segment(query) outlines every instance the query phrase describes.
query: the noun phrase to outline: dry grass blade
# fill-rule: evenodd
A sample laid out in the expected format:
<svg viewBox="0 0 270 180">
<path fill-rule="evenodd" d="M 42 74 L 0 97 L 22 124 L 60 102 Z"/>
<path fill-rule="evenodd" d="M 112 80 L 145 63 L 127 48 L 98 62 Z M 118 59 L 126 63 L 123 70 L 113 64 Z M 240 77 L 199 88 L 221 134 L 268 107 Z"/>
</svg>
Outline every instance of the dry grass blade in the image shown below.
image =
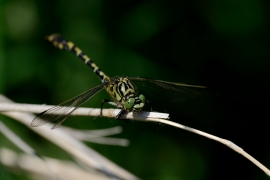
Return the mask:
<svg viewBox="0 0 270 180">
<path fill-rule="evenodd" d="M 247 153 L 241 148 L 232 142 L 228 140 L 224 139 L 218 137 L 202 131 L 185 126 L 165 119 L 169 119 L 169 115 L 164 113 L 148 112 L 142 112 L 138 114 L 128 113 L 123 114 L 122 118 L 143 121 L 148 121 L 161 123 L 186 130 L 199 135 L 203 136 L 221 143 L 227 146 L 245 157 L 253 163 L 262 170 L 269 176 L 270 176 L 270 170 L 254 158 Z M 73 115 L 86 115 L 97 116 L 101 110 L 97 109 L 83 108 L 80 108 L 76 111 L 75 111 Z M 104 109 L 103 114 L 103 116 L 108 117 L 115 117 L 118 113 L 121 110 L 115 109 Z M 0 111 L 1 109 L 1 103 L 0 105 Z"/>
<path fill-rule="evenodd" d="M 79 160 L 84 164 L 93 169 L 95 169 L 110 177 L 118 179 L 124 179 L 137 180 L 138 178 L 122 168 L 118 166 L 101 155 L 81 142 L 64 131 L 60 129 L 56 130 L 52 130 L 48 127 L 52 126 L 49 124 L 45 124 L 44 126 L 37 128 L 32 128 L 30 129 L 47 139 L 63 149 L 70 154 L 75 158 Z M 35 116 L 29 113 L 17 112 L 2 112 L 2 114 L 17 120 L 25 125 L 30 128 L 29 123 L 34 119 Z M 0 102 L 5 102 L 12 103 L 12 101 L 1 95 L 0 96 Z"/>
</svg>

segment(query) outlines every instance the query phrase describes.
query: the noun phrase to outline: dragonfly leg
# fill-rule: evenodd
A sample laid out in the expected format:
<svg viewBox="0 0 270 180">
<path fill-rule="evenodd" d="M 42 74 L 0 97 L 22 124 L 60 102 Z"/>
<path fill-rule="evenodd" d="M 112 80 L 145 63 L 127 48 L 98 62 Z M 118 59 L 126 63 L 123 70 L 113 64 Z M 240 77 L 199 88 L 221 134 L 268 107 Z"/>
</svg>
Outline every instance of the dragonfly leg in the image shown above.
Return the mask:
<svg viewBox="0 0 270 180">
<path fill-rule="evenodd" d="M 122 108 L 115 118 L 118 119 L 119 119 L 119 118 L 124 111 L 126 109 Z"/>
<path fill-rule="evenodd" d="M 145 101 L 149 104 L 151 112 L 153 111 L 152 105 L 149 100 L 147 100 Z"/>
<path fill-rule="evenodd" d="M 93 119 L 93 120 L 97 120 L 95 119 L 99 117 L 102 115 L 102 111 L 103 109 L 104 103 L 107 103 L 112 105 L 117 106 L 113 101 L 107 99 L 103 99 L 101 105 L 100 110 L 101 108 L 100 114 Z"/>
<path fill-rule="evenodd" d="M 105 100 L 102 100 L 101 107 L 100 115 L 98 115 L 98 116 L 94 118 L 94 120 L 100 116 L 102 115 L 102 111 L 103 109 L 104 103 L 107 103 L 114 106 L 118 107 L 117 103 L 116 103 L 113 101 L 107 99 L 103 99 Z M 126 109 L 122 108 L 115 118 L 118 119 L 119 119 L 122 114 L 125 110 Z"/>
</svg>

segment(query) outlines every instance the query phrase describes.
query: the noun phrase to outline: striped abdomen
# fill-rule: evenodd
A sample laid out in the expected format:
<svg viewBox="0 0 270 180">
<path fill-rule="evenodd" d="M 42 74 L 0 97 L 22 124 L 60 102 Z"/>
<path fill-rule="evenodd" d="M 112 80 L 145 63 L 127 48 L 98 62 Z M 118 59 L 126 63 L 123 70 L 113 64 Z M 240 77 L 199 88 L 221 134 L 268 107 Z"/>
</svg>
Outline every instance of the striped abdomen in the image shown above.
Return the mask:
<svg viewBox="0 0 270 180">
<path fill-rule="evenodd" d="M 48 41 L 52 43 L 54 46 L 60 49 L 64 49 L 72 52 L 73 53 L 77 56 L 84 61 L 84 63 L 88 65 L 102 81 L 103 83 L 106 79 L 109 80 L 109 77 L 104 74 L 99 68 L 88 56 L 83 53 L 81 49 L 78 48 L 75 44 L 70 41 L 69 41 L 61 36 L 62 35 L 57 34 L 53 34 L 47 37 Z"/>
<path fill-rule="evenodd" d="M 48 41 L 50 42 L 56 47 L 60 49 L 64 49 L 70 51 L 84 61 L 84 63 L 88 65 L 98 76 L 102 81 L 107 91 L 110 95 L 115 101 L 117 107 L 121 108 L 127 111 L 139 112 L 143 107 L 145 102 L 145 97 L 142 95 L 137 95 L 136 89 L 135 87 L 130 80 L 126 77 L 121 77 L 113 79 L 111 79 L 107 76 L 97 67 L 95 63 L 92 62 L 88 56 L 83 53 L 81 49 L 78 48 L 75 44 L 70 41 L 69 41 L 58 34 L 53 34 L 48 37 Z"/>
</svg>

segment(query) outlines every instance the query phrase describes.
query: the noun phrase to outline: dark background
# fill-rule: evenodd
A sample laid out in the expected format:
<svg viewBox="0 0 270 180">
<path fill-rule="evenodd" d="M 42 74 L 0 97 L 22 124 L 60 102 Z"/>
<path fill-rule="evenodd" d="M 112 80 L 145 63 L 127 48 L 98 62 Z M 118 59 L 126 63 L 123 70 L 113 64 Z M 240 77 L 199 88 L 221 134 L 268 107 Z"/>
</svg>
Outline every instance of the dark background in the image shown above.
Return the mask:
<svg viewBox="0 0 270 180">
<path fill-rule="evenodd" d="M 211 87 L 218 95 L 179 102 L 174 102 L 175 97 L 165 105 L 171 116 L 171 120 L 232 141 L 265 165 L 270 167 L 269 125 L 269 82 L 270 74 L 269 31 L 269 8 L 270 2 L 255 0 L 233 0 L 181 1 L 167 0 L 123 1 L 119 0 L 111 1 L 91 0 L 63 1 L 6 0 L 1 2 L 0 41 L 0 92 L 18 103 L 47 104 L 59 104 L 100 83 L 91 70 L 70 53 L 58 50 L 45 41 L 45 36 L 55 33 L 60 33 L 77 44 L 108 76 L 137 76 L 176 82 L 181 82 Z M 130 139 L 131 145 L 126 148 L 92 144 L 88 144 L 103 155 L 142 179 L 166 180 L 237 179 L 261 180 L 268 178 L 262 171 L 245 158 L 221 144 L 197 135 L 178 129 L 153 123 L 137 122 L 127 123 L 113 119 L 98 118 L 94 123 L 91 118 L 77 117 L 66 120 L 65 125 L 81 129 L 97 129 L 121 125 L 125 131 L 117 137 Z M 52 144 L 32 133 L 32 131 L 18 123 L 1 117 L 9 126 L 43 155 L 66 159 L 70 157 Z M 109 96 L 103 91 L 84 106 L 99 107 L 102 99 Z M 11 146 L 7 140 L 1 135 L 2 146 Z M 10 174 L 11 179 L 22 179 L 23 175 Z M 165 94 L 161 93 L 153 96 L 155 101 Z M 153 106 L 160 111 L 159 106 L 156 102 Z"/>
</svg>

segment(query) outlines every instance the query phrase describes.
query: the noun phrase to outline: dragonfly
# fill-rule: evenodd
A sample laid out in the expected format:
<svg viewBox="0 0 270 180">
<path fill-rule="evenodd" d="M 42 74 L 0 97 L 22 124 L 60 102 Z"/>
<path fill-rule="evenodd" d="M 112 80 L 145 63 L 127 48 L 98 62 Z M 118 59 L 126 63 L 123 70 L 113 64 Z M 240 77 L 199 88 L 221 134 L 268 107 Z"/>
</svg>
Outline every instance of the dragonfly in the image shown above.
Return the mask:
<svg viewBox="0 0 270 180">
<path fill-rule="evenodd" d="M 84 63 L 92 69 L 94 73 L 98 76 L 102 83 L 65 102 L 62 103 L 42 112 L 36 116 L 33 120 L 30 125 L 32 127 L 36 127 L 41 126 L 47 123 L 54 123 L 52 129 L 59 128 L 64 121 L 78 108 L 102 90 L 105 89 L 111 97 L 111 100 L 105 99 L 102 101 L 101 106 L 100 116 L 102 115 L 102 111 L 104 103 L 107 103 L 121 109 L 115 118 L 118 119 L 120 118 L 123 112 L 129 112 L 138 113 L 142 110 L 146 103 L 150 103 L 145 97 L 144 95 L 139 93 L 134 83 L 135 82 L 146 84 L 150 84 L 163 89 L 174 91 L 176 91 L 181 94 L 195 94 L 201 91 L 198 89 L 205 89 L 205 86 L 201 86 L 185 84 L 181 83 L 164 81 L 138 77 L 130 77 L 126 76 L 113 78 L 108 77 L 85 53 L 72 42 L 63 37 L 59 34 L 53 34 L 49 36 L 48 35 L 47 40 L 51 43 L 57 48 L 62 50 L 66 50 L 71 52 L 81 59 Z"/>
</svg>

